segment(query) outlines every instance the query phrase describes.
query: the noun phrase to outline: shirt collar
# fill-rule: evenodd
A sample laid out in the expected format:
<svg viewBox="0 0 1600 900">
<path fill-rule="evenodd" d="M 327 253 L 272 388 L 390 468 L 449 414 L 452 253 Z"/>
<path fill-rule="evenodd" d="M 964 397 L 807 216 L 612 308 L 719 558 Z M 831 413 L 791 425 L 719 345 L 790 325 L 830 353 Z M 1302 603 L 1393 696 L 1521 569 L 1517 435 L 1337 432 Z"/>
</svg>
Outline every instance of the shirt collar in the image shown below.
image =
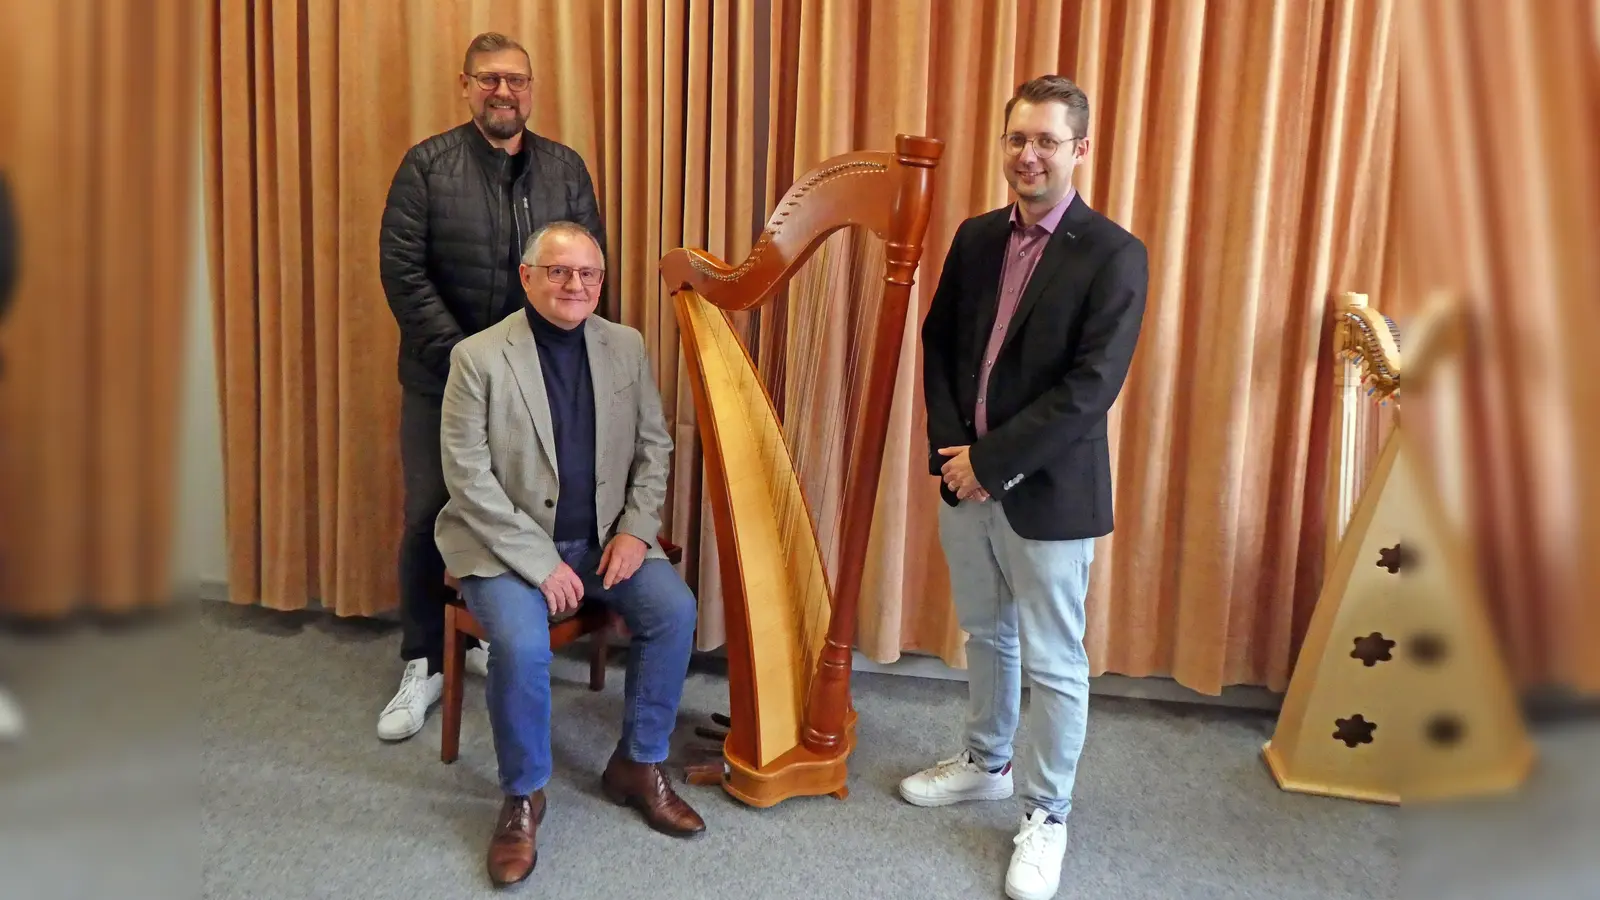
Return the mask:
<svg viewBox="0 0 1600 900">
<path fill-rule="evenodd" d="M 1069 190 L 1060 202 L 1036 223 L 1037 227 L 1043 228 L 1047 233 L 1053 233 L 1077 195 L 1075 186 L 1069 186 Z M 1014 202 L 1010 216 L 1010 222 L 1014 228 L 1022 227 L 1020 216 L 1020 205 Z"/>
</svg>

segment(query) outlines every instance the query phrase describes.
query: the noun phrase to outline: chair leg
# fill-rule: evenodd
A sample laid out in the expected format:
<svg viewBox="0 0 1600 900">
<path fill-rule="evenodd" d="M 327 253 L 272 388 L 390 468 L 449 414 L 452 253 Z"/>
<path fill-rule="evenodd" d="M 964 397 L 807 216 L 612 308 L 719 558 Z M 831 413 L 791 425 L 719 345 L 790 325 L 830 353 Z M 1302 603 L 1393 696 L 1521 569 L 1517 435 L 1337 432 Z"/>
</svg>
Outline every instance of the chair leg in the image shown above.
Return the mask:
<svg viewBox="0 0 1600 900">
<path fill-rule="evenodd" d="M 612 628 L 609 623 L 595 631 L 590 637 L 590 671 L 589 686 L 591 691 L 599 692 L 604 690 L 606 670 Z"/>
<path fill-rule="evenodd" d="M 465 654 L 465 648 L 456 626 L 457 608 L 448 604 L 445 613 L 444 636 L 445 643 L 443 681 L 443 716 L 441 732 L 441 759 L 445 764 L 453 763 L 458 757 L 464 693 L 463 674 Z"/>
</svg>

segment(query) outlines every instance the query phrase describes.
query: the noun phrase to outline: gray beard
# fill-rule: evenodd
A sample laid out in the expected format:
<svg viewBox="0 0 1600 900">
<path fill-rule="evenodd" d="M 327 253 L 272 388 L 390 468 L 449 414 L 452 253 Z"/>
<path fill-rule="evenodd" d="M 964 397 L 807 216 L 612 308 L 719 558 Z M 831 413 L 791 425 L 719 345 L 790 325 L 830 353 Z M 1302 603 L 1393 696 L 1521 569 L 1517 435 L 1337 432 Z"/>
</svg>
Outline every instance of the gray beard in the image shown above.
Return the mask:
<svg viewBox="0 0 1600 900">
<path fill-rule="evenodd" d="M 525 125 L 526 119 L 515 115 L 511 121 L 490 119 L 489 108 L 485 108 L 484 114 L 477 118 L 477 123 L 486 134 L 495 139 L 502 140 L 508 140 L 514 137 L 522 131 Z"/>
</svg>

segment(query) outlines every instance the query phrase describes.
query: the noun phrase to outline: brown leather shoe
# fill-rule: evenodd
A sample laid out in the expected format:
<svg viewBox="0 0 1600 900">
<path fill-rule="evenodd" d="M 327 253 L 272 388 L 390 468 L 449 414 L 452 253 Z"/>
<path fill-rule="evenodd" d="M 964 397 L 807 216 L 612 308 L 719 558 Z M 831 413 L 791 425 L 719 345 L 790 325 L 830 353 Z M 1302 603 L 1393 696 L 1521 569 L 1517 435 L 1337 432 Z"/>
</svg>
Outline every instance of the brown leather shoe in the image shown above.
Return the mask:
<svg viewBox="0 0 1600 900">
<path fill-rule="evenodd" d="M 542 789 L 529 796 L 507 796 L 503 802 L 496 828 L 488 850 L 487 866 L 490 878 L 498 887 L 517 883 L 527 878 L 534 868 L 537 858 L 536 832 L 546 813 L 546 801 Z"/>
<path fill-rule="evenodd" d="M 650 826 L 660 832 L 678 837 L 696 837 L 704 833 L 706 826 L 701 817 L 673 791 L 668 778 L 659 765 L 633 762 L 614 752 L 602 776 L 602 791 L 615 804 L 631 806 L 640 811 Z"/>
</svg>

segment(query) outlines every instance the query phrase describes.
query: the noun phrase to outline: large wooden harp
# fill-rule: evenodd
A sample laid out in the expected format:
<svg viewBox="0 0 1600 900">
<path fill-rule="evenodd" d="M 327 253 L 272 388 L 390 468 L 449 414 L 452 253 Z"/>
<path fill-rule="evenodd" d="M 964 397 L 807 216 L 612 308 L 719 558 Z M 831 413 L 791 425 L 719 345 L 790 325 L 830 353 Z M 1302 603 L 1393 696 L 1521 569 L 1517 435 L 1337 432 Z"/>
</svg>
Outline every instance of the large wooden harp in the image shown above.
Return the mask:
<svg viewBox="0 0 1600 900">
<path fill-rule="evenodd" d="M 764 808 L 798 795 L 846 797 L 847 757 L 853 748 L 855 716 L 849 685 L 860 588 L 909 297 L 930 212 L 934 170 L 943 152 L 941 140 L 899 134 L 895 151 L 862 151 L 835 156 L 800 176 L 779 202 L 747 258 L 732 266 L 701 250 L 679 248 L 663 257 L 660 273 L 672 294 L 705 457 L 705 494 L 713 519 L 727 631 L 730 710 L 717 773 L 726 792 L 748 804 Z M 884 285 L 869 345 L 857 349 L 864 381 L 845 475 L 835 571 L 829 575 L 779 417 L 750 355 L 725 314 L 760 307 L 781 295 L 793 275 L 831 233 L 851 225 L 867 228 L 884 242 Z"/>
</svg>

